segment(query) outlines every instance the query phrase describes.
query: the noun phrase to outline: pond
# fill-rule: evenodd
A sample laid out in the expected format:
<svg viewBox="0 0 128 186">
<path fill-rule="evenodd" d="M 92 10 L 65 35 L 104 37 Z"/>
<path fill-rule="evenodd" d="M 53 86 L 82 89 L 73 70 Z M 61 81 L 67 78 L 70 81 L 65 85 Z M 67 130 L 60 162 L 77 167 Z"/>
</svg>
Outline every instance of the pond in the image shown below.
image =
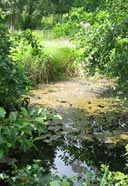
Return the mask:
<svg viewBox="0 0 128 186">
<path fill-rule="evenodd" d="M 51 169 L 52 171 L 57 170 L 59 175 L 66 175 L 70 176 L 75 175 L 85 175 L 87 170 L 91 169 L 95 170 L 99 169 L 101 164 L 105 163 L 110 165 L 111 170 L 128 171 L 128 170 L 125 170 L 125 159 L 123 155 L 126 152 L 124 147 L 128 142 L 128 109 L 127 105 L 122 106 L 119 99 L 115 99 L 111 91 L 114 85 L 113 81 L 102 79 L 98 79 L 94 81 L 80 80 L 70 80 L 61 81 L 43 85 L 38 85 L 37 89 L 30 92 L 31 104 L 40 104 L 51 109 L 55 109 L 56 111 L 62 118 L 59 122 L 55 124 L 55 134 L 46 140 L 48 142 L 49 140 L 53 147 L 55 143 L 54 152 L 53 164 Z M 55 170 L 53 167 L 54 164 Z"/>
</svg>

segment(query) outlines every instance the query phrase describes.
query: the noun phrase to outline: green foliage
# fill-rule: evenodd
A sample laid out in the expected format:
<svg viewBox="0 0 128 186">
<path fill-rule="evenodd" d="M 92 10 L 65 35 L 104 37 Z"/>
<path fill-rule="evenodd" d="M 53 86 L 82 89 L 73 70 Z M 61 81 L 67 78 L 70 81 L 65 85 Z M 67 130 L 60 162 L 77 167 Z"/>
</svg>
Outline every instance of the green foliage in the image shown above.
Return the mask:
<svg viewBox="0 0 128 186">
<path fill-rule="evenodd" d="M 104 4 L 106 0 L 101 0 L 103 1 L 99 0 L 95 1 L 96 0 L 86 0 L 85 3 L 85 10 L 89 12 L 91 11 L 91 12 L 96 10 L 96 8 L 104 6 Z"/>
<path fill-rule="evenodd" d="M 109 166 L 102 164 L 101 167 L 101 172 L 102 173 L 98 174 L 97 173 L 93 171 L 89 172 L 88 171 L 86 177 L 88 178 L 84 180 L 81 180 L 81 185 L 84 186 L 84 185 L 87 186 L 91 186 L 96 183 L 96 185 L 103 186 L 109 185 L 110 186 L 127 186 L 128 184 L 128 174 L 127 174 L 117 171 L 116 172 L 110 171 Z M 126 145 L 126 152 L 125 156 L 127 155 L 128 151 L 128 145 Z M 128 166 L 126 163 L 126 167 Z"/>
<path fill-rule="evenodd" d="M 13 174 L 10 178 L 8 175 L 2 174 L 0 176 L 2 179 L 6 179 L 9 180 L 10 185 L 17 186 L 21 186 L 30 185 L 35 186 L 33 185 L 42 186 L 71 186 L 75 185 L 73 183 L 74 179 L 75 181 L 76 179 L 80 186 L 91 186 L 95 184 L 98 185 L 103 186 L 107 185 L 112 186 L 127 186 L 128 184 L 128 175 L 118 171 L 117 172 L 113 172 L 109 170 L 109 166 L 107 166 L 103 164 L 101 166 L 101 175 L 98 174 L 98 175 L 93 171 L 88 171 L 86 174 L 86 179 L 79 178 L 75 177 L 69 178 L 66 176 L 60 177 L 55 174 L 50 174 L 52 173 L 46 174 L 46 173 L 45 169 L 42 167 L 41 162 L 40 160 L 34 160 L 32 165 L 28 165 L 25 167 L 21 169 L 17 169 L 19 168 L 15 165 L 13 165 Z M 126 149 L 127 151 L 127 147 L 126 145 Z M 102 174 L 103 171 L 103 176 Z"/>
<path fill-rule="evenodd" d="M 1 158 L 10 152 L 12 149 L 15 150 L 17 149 L 22 152 L 26 152 L 33 147 L 37 148 L 34 146 L 34 142 L 41 139 L 41 136 L 45 131 L 47 127 L 47 125 L 45 125 L 45 122 L 49 117 L 55 119 L 53 118 L 57 118 L 58 120 L 58 116 L 52 113 L 48 113 L 47 109 L 38 107 L 36 108 L 31 107 L 33 108 L 26 109 L 25 107 L 21 107 L 20 110 L 20 112 L 16 111 L 14 111 L 10 112 L 8 117 L 5 116 L 6 112 L 6 110 L 2 107 L 0 107 L 0 124 L 1 122 L 0 129 L 0 148 L 1 146 L 0 153 L 0 158 Z"/>
<path fill-rule="evenodd" d="M 52 32 L 53 32 L 53 36 L 56 37 L 60 37 L 64 36 L 63 37 L 67 36 L 71 38 L 73 37 L 74 39 L 74 37 L 78 32 L 79 34 L 80 28 L 81 30 L 80 22 L 83 21 L 88 21 L 90 17 L 92 14 L 93 13 L 89 13 L 85 12 L 84 8 L 82 7 L 78 8 L 72 8 L 70 12 L 63 18 L 63 23 L 59 23 L 53 27 Z"/>
<path fill-rule="evenodd" d="M 45 52 L 44 52 L 47 57 L 47 61 L 48 59 L 51 64 L 53 69 L 54 76 L 52 77 L 64 76 L 64 75 L 67 76 L 73 76 L 75 75 L 74 71 L 75 73 L 75 60 L 79 54 L 78 51 L 77 51 L 72 47 L 67 46 L 65 45 L 64 47 L 64 45 L 61 47 L 57 47 L 53 46 L 45 48 L 44 47 Z"/>
<path fill-rule="evenodd" d="M 3 107 L 0 107 L 0 116 L 1 118 L 5 118 L 6 111 L 5 110 Z"/>
<path fill-rule="evenodd" d="M 50 0 L 36 0 L 38 1 L 28 0 L 24 1 L 22 0 L 18 0 L 14 1 L 10 0 L 6 1 L 7 0 L 1 0 L 0 3 L 0 10 L 6 14 L 7 15 L 6 20 L 7 23 L 9 28 L 12 30 L 17 29 L 28 29 L 28 28 L 32 29 L 36 29 L 40 27 L 41 25 L 41 21 L 43 16 L 45 16 L 54 12 L 54 7 Z"/>
<path fill-rule="evenodd" d="M 110 171 L 109 166 L 107 166 L 103 164 L 101 166 L 101 170 L 103 173 L 103 177 L 102 177 L 100 182 L 100 186 L 110 185 L 111 186 L 127 186 L 128 184 L 128 174 L 123 173 L 118 171 L 114 172 Z M 128 144 L 125 146 L 126 150 L 126 154 L 123 155 L 126 156 L 127 159 L 128 151 Z M 127 167 L 128 167 L 127 163 L 126 166 Z"/>
<path fill-rule="evenodd" d="M 124 173 L 118 171 L 114 172 L 113 172 L 109 170 L 109 166 L 102 165 L 101 168 L 101 169 L 104 173 L 100 183 L 100 186 L 104 186 L 108 184 L 108 185 L 113 186 L 127 186 L 128 184 L 128 174 L 124 174 Z"/>
<path fill-rule="evenodd" d="M 77 9 L 73 9 L 70 11 L 66 21 L 61 26 L 57 25 L 54 29 L 55 34 L 61 33 L 67 35 L 75 41 L 77 47 L 83 51 L 82 62 L 84 61 L 86 67 L 86 71 L 94 75 L 97 71 L 103 74 L 106 74 L 112 77 L 117 77 L 119 85 L 123 87 L 127 90 L 126 86 L 128 82 L 127 73 L 128 75 L 128 60 L 127 55 L 128 37 L 127 39 L 128 31 L 127 27 L 128 13 L 128 5 L 126 1 L 121 0 L 108 1 L 106 0 L 104 4 L 100 5 L 94 12 L 90 13 L 85 12 L 84 9 L 79 8 Z M 90 26 L 86 27 L 86 23 L 90 23 Z M 82 20 L 82 25 L 81 23 Z"/>
<path fill-rule="evenodd" d="M 14 34 L 11 39 L 12 43 L 12 45 L 10 49 L 10 58 L 14 61 L 16 62 L 17 61 L 22 67 L 23 68 L 26 75 L 30 81 L 34 84 L 41 82 L 41 77 L 43 72 L 43 66 L 40 64 L 43 63 L 43 58 L 44 56 L 42 50 L 43 46 L 41 46 L 38 39 L 36 38 L 34 33 L 29 29 L 26 30 L 26 31 L 15 33 Z M 45 69 L 46 71 L 48 70 L 46 69 Z"/>
<path fill-rule="evenodd" d="M 13 30 L 14 29 L 29 29 L 27 28 L 33 29 L 37 29 L 41 28 L 42 21 L 42 17 L 43 18 L 52 14 L 53 16 L 54 14 L 54 19 L 53 23 L 57 21 L 61 21 L 61 20 L 63 16 L 62 15 L 69 12 L 70 11 L 72 7 L 81 7 L 83 6 L 85 10 L 89 11 L 87 12 L 93 11 L 98 7 L 104 4 L 105 0 L 96 0 L 98 1 L 92 0 L 88 0 L 84 1 L 74 0 L 71 1 L 67 0 L 39 0 L 35 1 L 31 0 L 24 0 L 26 1 L 20 0 L 14 0 L 16 1 L 8 0 L 1 0 L 0 3 L 1 11 L 5 13 L 6 13 L 7 17 L 6 18 L 6 23 L 7 21 L 9 27 Z"/>
<path fill-rule="evenodd" d="M 5 25 L 4 24 L 4 19 L 2 15 L 0 15 L 0 105 L 6 108 L 9 107 L 11 108 L 12 107 L 16 104 L 21 94 L 22 94 L 25 92 L 25 88 L 28 83 L 28 80 L 25 75 L 21 65 L 16 62 L 11 61 L 8 56 L 9 55 L 9 51 L 10 43 L 9 41 L 10 37 L 7 29 Z"/>
</svg>

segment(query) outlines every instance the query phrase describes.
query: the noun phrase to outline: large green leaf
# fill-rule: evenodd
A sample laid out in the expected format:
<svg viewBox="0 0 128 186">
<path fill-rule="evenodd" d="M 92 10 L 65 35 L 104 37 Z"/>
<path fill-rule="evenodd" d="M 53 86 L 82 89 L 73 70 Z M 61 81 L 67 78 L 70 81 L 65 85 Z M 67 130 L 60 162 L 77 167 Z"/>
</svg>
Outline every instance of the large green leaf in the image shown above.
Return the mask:
<svg viewBox="0 0 128 186">
<path fill-rule="evenodd" d="M 16 121 L 16 120 L 18 116 L 18 112 L 14 111 L 16 112 L 10 112 L 9 117 L 10 121 L 12 122 Z"/>
<path fill-rule="evenodd" d="M 2 107 L 0 107 L 0 117 L 4 118 L 6 113 L 5 109 Z"/>
<path fill-rule="evenodd" d="M 34 108 L 30 108 L 29 111 L 29 116 L 33 116 L 36 111 L 36 109 Z"/>
<path fill-rule="evenodd" d="M 10 127 L 6 126 L 7 127 L 4 127 L 5 132 L 3 133 L 6 134 L 7 136 L 11 136 L 11 132 Z"/>
<path fill-rule="evenodd" d="M 32 136 L 32 131 L 27 128 L 23 128 L 22 131 L 23 132 L 28 135 L 31 136 Z"/>
<path fill-rule="evenodd" d="M 44 118 L 42 117 L 37 117 L 33 120 L 41 124 L 45 123 L 44 122 Z"/>
<path fill-rule="evenodd" d="M 0 160 L 3 156 L 3 152 L 4 151 L 0 150 Z"/>
<path fill-rule="evenodd" d="M 21 108 L 21 113 L 22 113 L 24 117 L 28 116 L 28 113 L 25 107 L 21 107 L 20 110 Z"/>
</svg>

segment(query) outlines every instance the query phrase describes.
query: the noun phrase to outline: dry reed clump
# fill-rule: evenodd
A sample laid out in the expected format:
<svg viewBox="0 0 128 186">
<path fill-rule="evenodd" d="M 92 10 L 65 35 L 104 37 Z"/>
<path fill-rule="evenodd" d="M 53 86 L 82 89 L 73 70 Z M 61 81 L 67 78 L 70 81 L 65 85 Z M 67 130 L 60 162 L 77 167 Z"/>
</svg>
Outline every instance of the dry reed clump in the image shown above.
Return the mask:
<svg viewBox="0 0 128 186">
<path fill-rule="evenodd" d="M 84 72 L 84 70 L 85 66 L 84 65 L 79 63 L 80 64 L 74 64 L 76 63 L 73 64 L 68 66 L 66 72 L 67 75 L 71 77 L 85 78 L 83 77 L 85 77 Z"/>
</svg>

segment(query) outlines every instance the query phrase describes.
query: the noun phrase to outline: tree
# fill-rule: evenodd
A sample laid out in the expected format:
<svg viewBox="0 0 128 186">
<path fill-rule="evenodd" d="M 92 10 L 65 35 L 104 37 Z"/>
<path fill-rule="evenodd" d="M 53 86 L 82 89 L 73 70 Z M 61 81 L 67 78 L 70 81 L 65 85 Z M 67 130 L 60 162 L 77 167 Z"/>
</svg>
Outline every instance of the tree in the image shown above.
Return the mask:
<svg viewBox="0 0 128 186">
<path fill-rule="evenodd" d="M 22 28 L 23 29 L 29 28 L 31 29 L 35 29 L 39 27 L 41 23 L 42 17 L 43 16 L 45 16 L 51 13 L 53 13 L 53 5 L 51 2 L 51 0 L 36 0 L 38 1 L 30 0 L 25 0 L 27 1 L 21 0 L 1 0 L 0 4 L 1 6 L 1 12 L 5 12 L 3 13 L 7 15 L 6 18 L 7 23 L 8 21 L 8 27 L 13 30 L 16 29 Z"/>
<path fill-rule="evenodd" d="M 21 27 L 24 29 L 30 28 L 31 29 L 35 29 L 40 27 L 42 18 L 44 16 L 46 16 L 52 13 L 53 13 L 53 6 L 51 2 L 51 0 L 39 0 L 35 1 L 31 0 L 27 0 L 27 1 L 23 8 L 22 19 Z"/>
<path fill-rule="evenodd" d="M 25 3 L 25 1 L 23 0 L 1 0 L 1 5 L 2 9 L 1 7 L 2 10 L 1 10 L 6 16 L 6 20 L 8 24 L 8 27 L 12 30 L 19 28 L 20 24 L 19 24 L 20 22 L 23 9 L 23 7 Z"/>
</svg>

